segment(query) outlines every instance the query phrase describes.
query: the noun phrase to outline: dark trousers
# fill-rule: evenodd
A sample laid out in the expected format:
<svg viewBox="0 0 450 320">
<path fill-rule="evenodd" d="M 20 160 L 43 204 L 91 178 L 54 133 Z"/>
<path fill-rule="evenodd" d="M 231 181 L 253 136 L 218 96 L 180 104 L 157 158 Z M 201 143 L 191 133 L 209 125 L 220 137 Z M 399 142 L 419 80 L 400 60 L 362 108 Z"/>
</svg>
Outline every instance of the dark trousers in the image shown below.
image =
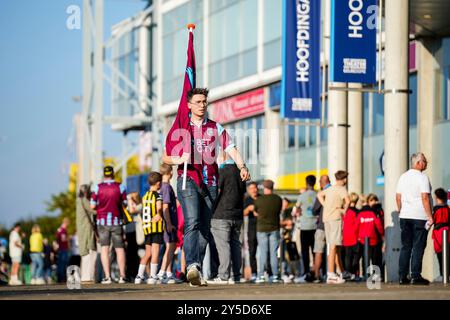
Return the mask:
<svg viewBox="0 0 450 320">
<path fill-rule="evenodd" d="M 358 243 L 353 246 L 344 246 L 344 250 L 343 250 L 345 254 L 344 262 L 344 266 L 345 270 L 353 274 L 357 274 L 359 270 L 359 261 L 360 257 L 359 248 L 360 250 Z"/>
<path fill-rule="evenodd" d="M 257 274 L 257 264 L 256 257 L 257 245 L 256 218 L 249 218 L 248 221 L 248 233 L 247 231 L 248 243 L 249 253 L 250 265 L 252 274 Z"/>
<path fill-rule="evenodd" d="M 400 278 L 406 277 L 409 273 L 409 267 L 411 264 L 411 277 L 416 278 L 420 277 L 422 268 L 422 261 L 427 239 L 427 234 L 428 232 L 425 228 L 426 220 L 404 219 L 400 219 L 401 237 L 402 248 L 400 252 L 399 267 L 399 274 Z"/>
<path fill-rule="evenodd" d="M 129 233 L 125 233 L 127 246 L 126 247 L 126 277 L 130 279 L 134 278 L 138 272 L 138 267 L 140 260 L 140 259 L 137 252 L 138 252 L 138 246 L 136 240 L 136 232 L 127 232 Z"/>
<path fill-rule="evenodd" d="M 66 280 L 66 271 L 68 260 L 68 252 L 65 250 L 60 250 L 59 252 L 58 250 L 57 263 L 57 278 L 59 283 L 67 281 Z"/>
<path fill-rule="evenodd" d="M 383 276 L 381 261 L 378 257 L 378 245 L 370 246 L 369 244 L 368 256 L 368 260 L 367 265 L 370 266 L 371 264 L 380 268 L 381 274 L 380 276 L 384 277 Z M 359 243 L 359 257 L 361 257 L 362 257 L 363 261 L 363 269 L 364 269 L 366 264 L 364 250 L 364 244 Z M 367 275 L 367 270 L 364 270 L 363 271 L 363 275 Z M 358 260 L 359 262 L 359 258 L 358 257 Z"/>
<path fill-rule="evenodd" d="M 314 247 L 315 230 L 301 230 L 300 234 L 301 248 L 302 257 L 304 265 L 304 270 L 305 274 L 310 272 L 310 250 L 313 251 Z"/>
<path fill-rule="evenodd" d="M 438 259 L 439 265 L 440 273 L 442 277 L 444 276 L 443 271 L 443 255 L 441 251 L 440 253 L 436 253 Z"/>
</svg>

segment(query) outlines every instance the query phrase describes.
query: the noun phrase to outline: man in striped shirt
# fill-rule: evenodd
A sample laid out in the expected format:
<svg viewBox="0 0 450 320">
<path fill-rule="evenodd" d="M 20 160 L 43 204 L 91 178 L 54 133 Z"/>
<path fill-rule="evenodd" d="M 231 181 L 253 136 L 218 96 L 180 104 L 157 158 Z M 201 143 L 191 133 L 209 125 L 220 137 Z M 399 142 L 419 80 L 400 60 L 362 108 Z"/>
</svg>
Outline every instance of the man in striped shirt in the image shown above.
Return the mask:
<svg viewBox="0 0 450 320">
<path fill-rule="evenodd" d="M 157 271 L 160 247 L 164 242 L 164 221 L 162 215 L 162 198 L 158 192 L 161 186 L 162 180 L 162 175 L 158 172 L 150 172 L 148 180 L 150 187 L 149 191 L 144 196 L 142 202 L 143 206 L 142 211 L 142 220 L 145 237 L 145 254 L 140 263 L 138 273 L 135 279 L 135 284 L 141 284 L 144 280 L 144 274 L 147 263 L 151 258 L 150 269 L 150 276 L 147 281 L 148 284 L 157 284 L 158 282 Z"/>
<path fill-rule="evenodd" d="M 114 171 L 112 166 L 106 166 L 104 169 L 104 179 L 102 183 L 94 186 L 91 196 L 91 208 L 96 210 L 97 214 L 97 222 L 100 245 L 101 245 L 101 259 L 105 277 L 102 281 L 102 284 L 111 284 L 109 250 L 111 240 L 115 249 L 120 273 L 119 283 L 126 283 L 125 278 L 125 256 L 121 215 L 122 210 L 127 204 L 127 200 L 126 191 L 124 185 L 114 181 Z"/>
</svg>

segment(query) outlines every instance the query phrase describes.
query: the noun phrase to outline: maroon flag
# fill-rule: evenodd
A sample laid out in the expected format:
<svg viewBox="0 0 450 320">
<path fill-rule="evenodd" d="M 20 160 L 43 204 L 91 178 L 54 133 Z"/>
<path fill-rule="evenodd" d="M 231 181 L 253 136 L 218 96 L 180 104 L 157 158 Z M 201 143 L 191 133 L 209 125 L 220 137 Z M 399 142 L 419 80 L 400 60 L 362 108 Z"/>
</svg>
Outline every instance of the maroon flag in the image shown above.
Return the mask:
<svg viewBox="0 0 450 320">
<path fill-rule="evenodd" d="M 187 93 L 196 86 L 196 73 L 195 58 L 193 40 L 194 40 L 193 29 L 195 29 L 195 25 L 189 23 L 188 27 L 189 31 L 189 36 L 187 54 L 187 61 L 184 80 L 183 90 L 175 120 L 166 138 L 166 152 L 168 156 L 177 156 L 181 157 L 184 153 L 191 153 L 191 141 L 189 127 L 190 123 L 189 114 L 189 110 L 187 100 Z M 186 176 L 187 164 L 185 162 L 184 171 L 184 179 Z"/>
</svg>

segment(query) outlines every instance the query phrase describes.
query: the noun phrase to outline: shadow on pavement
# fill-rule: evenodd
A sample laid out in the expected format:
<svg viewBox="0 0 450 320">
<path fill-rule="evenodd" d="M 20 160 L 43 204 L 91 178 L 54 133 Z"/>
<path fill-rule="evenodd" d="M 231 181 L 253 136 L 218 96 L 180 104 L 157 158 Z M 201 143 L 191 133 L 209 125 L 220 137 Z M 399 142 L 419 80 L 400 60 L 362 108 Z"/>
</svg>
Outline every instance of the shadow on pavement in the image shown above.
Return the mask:
<svg viewBox="0 0 450 320">
<path fill-rule="evenodd" d="M 61 288 L 62 289 L 34 289 L 26 290 L 28 289 L 16 290 L 10 290 L 0 291 L 0 298 L 4 297 L 8 297 L 28 295 L 46 295 L 53 294 L 51 295 L 58 294 L 78 294 L 109 293 L 114 293 L 128 291 L 141 291 L 141 289 L 133 288 L 85 288 L 74 290 L 70 290 L 66 288 L 65 289 Z"/>
</svg>

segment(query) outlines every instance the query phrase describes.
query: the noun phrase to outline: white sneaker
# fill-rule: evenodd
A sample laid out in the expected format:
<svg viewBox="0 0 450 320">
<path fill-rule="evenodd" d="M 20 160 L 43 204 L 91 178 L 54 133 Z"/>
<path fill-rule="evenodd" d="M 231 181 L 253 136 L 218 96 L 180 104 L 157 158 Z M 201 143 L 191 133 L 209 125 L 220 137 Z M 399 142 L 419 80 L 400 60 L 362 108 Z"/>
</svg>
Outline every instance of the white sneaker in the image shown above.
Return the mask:
<svg viewBox="0 0 450 320">
<path fill-rule="evenodd" d="M 200 276 L 200 283 L 199 285 L 195 285 L 191 283 L 190 284 L 191 287 L 197 287 L 204 286 L 208 286 L 208 284 L 206 280 L 202 278 L 201 274 Z"/>
<path fill-rule="evenodd" d="M 262 277 L 259 277 L 255 279 L 255 283 L 259 284 L 261 283 L 265 283 L 266 281 L 265 277 L 264 276 L 260 276 Z"/>
<path fill-rule="evenodd" d="M 257 279 L 257 275 L 256 274 L 252 274 L 250 281 L 251 283 L 255 283 L 255 282 Z"/>
<path fill-rule="evenodd" d="M 23 285 L 22 281 L 21 281 L 17 279 L 10 279 L 9 284 L 9 285 L 14 286 L 18 286 Z"/>
<path fill-rule="evenodd" d="M 34 278 L 32 278 L 30 282 L 31 285 L 36 285 L 36 279 Z"/>
<path fill-rule="evenodd" d="M 112 282 L 111 278 L 109 276 L 108 278 L 104 278 L 101 282 L 101 284 L 111 284 Z"/>
<path fill-rule="evenodd" d="M 156 277 L 151 277 L 147 280 L 147 284 L 154 285 L 158 283 L 159 281 L 160 280 Z"/>
<path fill-rule="evenodd" d="M 228 281 L 228 284 L 232 285 L 236 284 L 236 281 L 232 278 L 231 277 Z"/>
<path fill-rule="evenodd" d="M 342 284 L 346 282 L 343 278 L 338 276 L 335 274 L 333 275 L 331 275 L 327 276 L 327 284 Z"/>
<path fill-rule="evenodd" d="M 277 277 L 279 276 L 272 276 L 269 280 L 270 283 L 276 283 L 274 284 L 279 283 L 282 281 Z"/>
<path fill-rule="evenodd" d="M 294 278 L 294 283 L 297 284 L 306 283 L 305 277 L 301 276 L 297 277 Z"/>
<path fill-rule="evenodd" d="M 166 278 L 166 283 L 169 284 L 178 284 L 183 282 L 182 280 L 178 279 L 173 275 L 171 276 Z"/>
<path fill-rule="evenodd" d="M 45 285 L 46 283 L 44 279 L 42 278 L 37 278 L 35 282 L 36 285 Z"/>
<path fill-rule="evenodd" d="M 191 286 L 200 286 L 202 285 L 202 281 L 201 275 L 199 271 L 195 265 L 191 267 L 190 267 L 187 273 L 187 279 L 189 283 L 190 281 Z"/>
<path fill-rule="evenodd" d="M 283 275 L 282 277 L 282 281 L 286 284 L 292 283 L 292 279 L 287 275 Z"/>
<path fill-rule="evenodd" d="M 142 277 L 138 275 L 137 275 L 134 282 L 136 284 L 142 284 L 145 280 L 145 279 L 142 275 Z"/>
<path fill-rule="evenodd" d="M 225 285 L 229 283 L 228 280 L 223 280 L 219 277 L 215 277 L 217 278 L 207 280 L 208 285 L 209 284 L 218 285 Z"/>
<path fill-rule="evenodd" d="M 119 284 L 123 284 L 127 283 L 124 277 L 120 277 L 118 281 Z"/>
<path fill-rule="evenodd" d="M 239 282 L 242 283 L 246 283 L 249 281 L 243 277 L 242 277 Z"/>
</svg>

